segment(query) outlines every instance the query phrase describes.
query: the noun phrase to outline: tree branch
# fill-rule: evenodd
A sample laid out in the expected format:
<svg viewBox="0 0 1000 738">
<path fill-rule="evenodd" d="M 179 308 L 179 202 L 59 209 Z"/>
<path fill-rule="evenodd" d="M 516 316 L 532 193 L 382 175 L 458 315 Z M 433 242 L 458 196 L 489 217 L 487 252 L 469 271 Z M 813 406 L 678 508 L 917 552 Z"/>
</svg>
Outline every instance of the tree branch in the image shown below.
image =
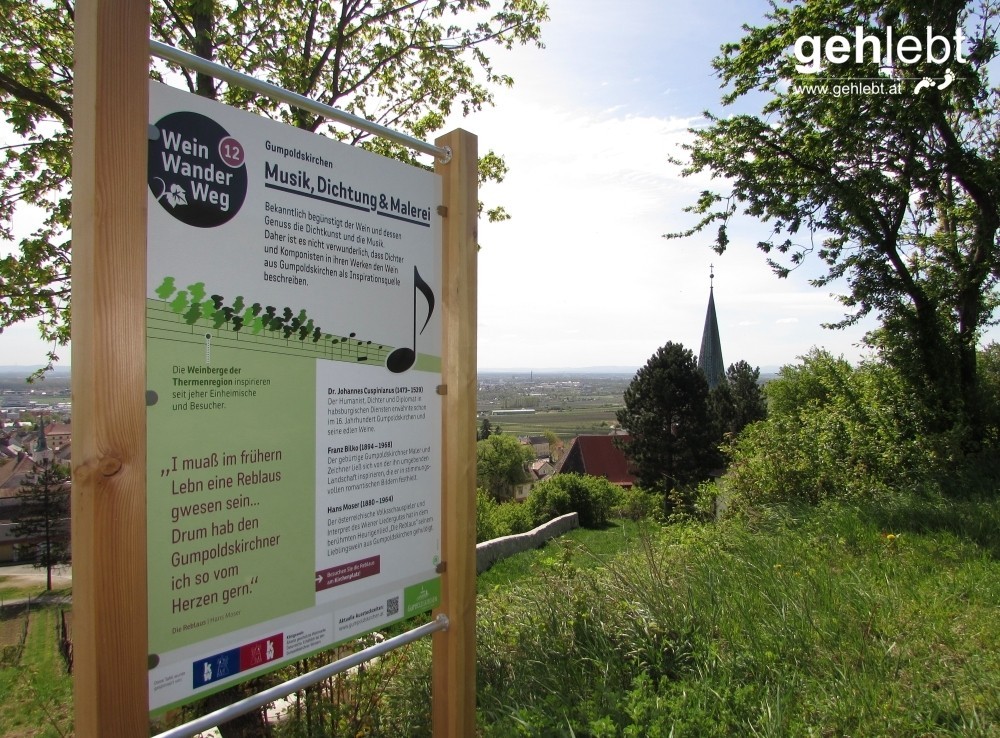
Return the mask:
<svg viewBox="0 0 1000 738">
<path fill-rule="evenodd" d="M 50 96 L 36 89 L 27 87 L 0 70 L 0 88 L 15 98 L 27 101 L 40 107 L 50 112 L 60 119 L 68 130 L 72 130 L 73 122 L 71 110 Z"/>
</svg>

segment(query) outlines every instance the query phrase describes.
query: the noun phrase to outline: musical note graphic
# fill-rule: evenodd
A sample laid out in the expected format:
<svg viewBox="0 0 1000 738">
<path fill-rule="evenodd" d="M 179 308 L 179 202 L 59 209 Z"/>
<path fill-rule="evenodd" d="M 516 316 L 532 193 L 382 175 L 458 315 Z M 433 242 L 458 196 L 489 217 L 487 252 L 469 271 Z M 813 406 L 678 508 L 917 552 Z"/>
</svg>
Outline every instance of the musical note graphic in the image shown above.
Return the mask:
<svg viewBox="0 0 1000 738">
<path fill-rule="evenodd" d="M 376 345 L 370 340 L 366 341 L 358 338 L 356 332 L 351 332 L 348 337 L 341 337 L 329 336 L 331 347 L 329 358 L 345 361 L 365 362 L 369 361 L 369 355 L 373 352 L 382 352 L 384 348 L 382 344 Z M 333 347 L 337 347 L 335 354 Z"/>
<path fill-rule="evenodd" d="M 386 360 L 386 366 L 392 373 L 401 373 L 410 369 L 416 361 L 416 338 L 418 334 L 416 329 L 417 315 L 417 290 L 422 293 L 428 304 L 428 310 L 426 319 L 420 330 L 420 335 L 424 331 L 433 313 L 435 302 L 433 291 L 420 276 L 416 266 L 414 266 L 413 315 L 413 330 L 412 347 L 400 347 L 391 352 Z"/>
</svg>

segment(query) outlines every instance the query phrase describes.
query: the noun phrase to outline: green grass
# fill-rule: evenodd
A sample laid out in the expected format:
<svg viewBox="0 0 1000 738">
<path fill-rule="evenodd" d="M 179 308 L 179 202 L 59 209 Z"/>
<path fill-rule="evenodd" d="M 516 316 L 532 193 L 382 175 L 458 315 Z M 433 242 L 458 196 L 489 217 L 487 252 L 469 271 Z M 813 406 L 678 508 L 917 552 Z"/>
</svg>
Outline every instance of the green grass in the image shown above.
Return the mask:
<svg viewBox="0 0 1000 738">
<path fill-rule="evenodd" d="M 617 522 L 602 531 L 576 530 L 537 549 L 500 562 L 479 578 L 477 637 L 478 724 L 480 738 L 515 736 L 617 738 L 684 736 L 817 736 L 1000 738 L 1000 501 L 897 500 L 879 505 L 827 505 L 817 508 L 761 507 L 719 524 L 688 522 L 665 526 Z M 71 690 L 55 647 L 55 607 L 35 610 L 21 666 L 0 671 L 0 737 L 17 738 L 70 734 Z M 422 641 L 370 668 L 378 704 L 365 728 L 370 736 L 428 736 L 430 643 Z M 287 724 L 281 735 L 307 735 Z"/>
<path fill-rule="evenodd" d="M 540 572 L 569 567 L 592 569 L 601 565 L 608 558 L 634 545 L 639 535 L 639 525 L 631 521 L 614 520 L 608 527 L 598 530 L 578 528 L 564 535 L 546 542 L 541 548 L 523 552 L 497 562 L 494 566 L 477 577 L 477 591 L 481 596 L 499 587 L 508 587 L 520 581 L 530 580 Z"/>
<path fill-rule="evenodd" d="M 40 583 L 32 583 L 27 585 L 21 584 L 14 584 L 14 578 L 9 576 L 4 576 L 0 575 L 0 603 L 15 599 L 20 599 L 30 597 L 37 597 L 45 592 L 45 587 L 44 582 Z M 71 587 L 55 588 L 51 591 L 53 595 L 68 595 L 71 591 Z"/>
<path fill-rule="evenodd" d="M 0 575 L 0 602 L 9 600 L 22 598 L 31 596 L 35 596 L 44 590 L 44 586 L 34 584 L 27 586 L 20 584 L 14 584 L 12 577 Z"/>
<path fill-rule="evenodd" d="M 478 653 L 480 724 L 484 735 L 593 736 L 1000 736 L 1000 568 L 990 543 L 1000 535 L 1000 501 L 981 502 L 974 520 L 966 503 L 910 503 L 893 510 L 837 507 L 797 510 L 771 507 L 720 525 L 687 524 L 670 526 L 655 535 L 637 537 L 631 549 L 596 568 L 555 567 L 533 570 L 480 596 Z"/>
<path fill-rule="evenodd" d="M 43 606 L 32 609 L 25 648 L 18 666 L 0 669 L 0 736 L 7 738 L 55 738 L 72 734 L 72 679 L 67 673 L 57 647 L 56 628 L 61 607 L 56 606 Z"/>
</svg>

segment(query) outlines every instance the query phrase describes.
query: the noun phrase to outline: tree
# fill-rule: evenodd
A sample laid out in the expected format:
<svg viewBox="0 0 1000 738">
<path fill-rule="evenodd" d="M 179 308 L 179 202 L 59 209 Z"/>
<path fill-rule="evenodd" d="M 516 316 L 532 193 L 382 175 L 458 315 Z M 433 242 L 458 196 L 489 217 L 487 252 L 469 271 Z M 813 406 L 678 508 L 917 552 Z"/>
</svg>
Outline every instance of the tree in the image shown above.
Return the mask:
<svg viewBox="0 0 1000 738">
<path fill-rule="evenodd" d="M 983 409 L 984 424 L 989 447 L 996 447 L 1000 440 L 1000 344 L 993 342 L 983 348 L 980 354 L 978 363 L 980 402 Z"/>
<path fill-rule="evenodd" d="M 759 381 L 760 373 L 759 368 L 752 368 L 746 361 L 742 360 L 729 366 L 725 380 L 710 392 L 711 404 L 722 433 L 737 436 L 748 424 L 764 419 L 767 414 L 767 402 Z"/>
<path fill-rule="evenodd" d="M 545 430 L 542 435 L 545 437 L 549 445 L 549 458 L 553 461 L 559 461 L 561 442 L 557 434 L 550 430 Z"/>
<path fill-rule="evenodd" d="M 488 417 L 484 417 L 480 426 L 477 432 L 477 441 L 485 440 L 495 433 L 491 423 L 490 422 Z"/>
<path fill-rule="evenodd" d="M 526 466 L 534 460 L 534 450 L 529 446 L 523 445 L 512 435 L 494 433 L 487 438 L 477 442 L 477 486 L 485 490 L 499 502 L 513 497 L 514 487 L 527 481 Z"/>
<path fill-rule="evenodd" d="M 720 462 L 717 446 L 719 438 L 710 412 L 708 384 L 692 352 L 677 343 L 669 342 L 656 352 L 638 372 L 624 393 L 624 408 L 617 412 L 617 419 L 628 432 L 628 440 L 620 442 L 642 488 L 668 493 L 707 478 Z"/>
<path fill-rule="evenodd" d="M 317 0 L 232 3 L 215 0 L 156 0 L 151 7 L 151 35 L 156 39 L 421 139 L 439 129 L 452 111 L 466 114 L 492 104 L 495 89 L 512 85 L 512 78 L 496 71 L 487 53 L 487 45 L 540 44 L 541 25 L 547 18 L 546 5 L 534 0 L 399 0 L 321 2 Z M 0 170 L 0 237 L 11 241 L 14 212 L 25 206 L 38 208 L 46 215 L 42 226 L 18 243 L 18 252 L 0 259 L 0 328 L 39 317 L 42 337 L 53 343 L 50 363 L 69 338 L 70 300 L 70 153 L 72 141 L 73 0 L 0 0 L 0 107 L 18 139 L 0 148 L 4 155 Z M 333 128 L 316 115 L 157 61 L 151 74 L 161 78 L 167 68 L 195 93 L 415 164 L 413 152 L 356 130 Z M 489 151 L 480 160 L 480 178 L 502 180 L 507 168 L 500 157 Z M 487 212 L 493 220 L 507 217 L 501 207 Z"/>
<path fill-rule="evenodd" d="M 764 93 L 761 115 L 709 116 L 709 125 L 694 131 L 685 174 L 708 172 L 729 182 L 729 192 L 705 191 L 689 210 L 701 217 L 692 230 L 667 236 L 683 236 L 717 226 L 715 249 L 721 253 L 729 245 L 727 226 L 737 211 L 773 224 L 772 235 L 758 244 L 778 276 L 786 276 L 813 253 L 826 269 L 812 284 L 822 287 L 844 278 L 850 291 L 840 299 L 850 311 L 838 326 L 850 325 L 872 312 L 884 326 L 869 339 L 936 410 L 940 430 L 976 422 L 976 345 L 981 329 L 990 322 L 997 297 L 994 289 L 1000 270 L 1000 112 L 1000 93 L 989 81 L 989 65 L 997 56 L 996 30 L 1000 9 L 993 0 L 856 0 L 776 0 L 763 27 L 749 28 L 741 41 L 724 46 L 713 66 L 727 88 L 723 104 L 751 103 L 753 94 Z M 891 63 L 884 58 L 890 27 L 896 44 L 904 35 L 939 38 L 924 55 L 894 53 Z M 853 43 L 851 53 L 838 53 Z"/>
<path fill-rule="evenodd" d="M 27 474 L 18 494 L 20 504 L 13 530 L 14 537 L 29 541 L 20 545 L 20 552 L 29 556 L 36 568 L 46 568 L 46 590 L 52 590 L 52 568 L 70 563 L 70 531 L 69 526 L 70 508 L 69 491 L 67 485 L 69 476 L 66 468 L 47 460 L 39 463 L 35 470 Z"/>
</svg>

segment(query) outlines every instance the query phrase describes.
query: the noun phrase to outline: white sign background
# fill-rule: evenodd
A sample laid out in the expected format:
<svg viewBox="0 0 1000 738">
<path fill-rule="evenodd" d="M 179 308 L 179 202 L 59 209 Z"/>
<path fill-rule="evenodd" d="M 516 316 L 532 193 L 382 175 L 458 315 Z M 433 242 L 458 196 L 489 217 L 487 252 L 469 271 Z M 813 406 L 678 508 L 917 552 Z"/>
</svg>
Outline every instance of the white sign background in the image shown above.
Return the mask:
<svg viewBox="0 0 1000 738">
<path fill-rule="evenodd" d="M 209 400 L 184 408 L 184 435 L 172 429 L 181 416 L 162 405 L 148 416 L 149 532 L 172 528 L 177 552 L 197 551 L 205 543 L 183 539 L 210 529 L 214 546 L 239 533 L 215 533 L 227 518 L 169 520 L 179 482 L 165 486 L 166 460 L 207 455 L 220 426 L 243 439 L 243 449 L 310 447 L 313 459 L 314 488 L 293 493 L 308 496 L 315 520 L 292 521 L 256 512 L 260 535 L 276 542 L 266 568 L 258 564 L 252 582 L 229 590 L 242 603 L 240 615 L 208 627 L 202 641 L 173 622 L 179 645 L 159 650 L 149 676 L 150 710 L 160 712 L 401 617 L 398 599 L 407 587 L 433 580 L 440 547 L 440 370 L 441 336 L 440 305 L 431 305 L 441 286 L 440 176 L 152 82 L 149 117 L 151 140 L 160 137 L 161 149 L 151 161 L 148 207 L 147 298 L 171 318 L 170 301 L 196 284 L 204 284 L 206 305 L 213 294 L 246 296 L 246 305 L 219 319 L 231 331 L 234 317 L 247 316 L 238 338 L 252 339 L 250 301 L 275 307 L 275 321 L 286 308 L 310 319 L 284 337 L 291 346 L 325 345 L 327 354 L 309 360 L 297 355 L 267 361 L 315 362 L 313 385 L 281 387 L 279 376 L 261 393 L 286 394 L 295 408 L 307 391 L 300 422 L 285 423 L 263 414 L 242 427 L 253 399 Z M 153 612 L 154 602 L 170 601 L 183 586 L 184 608 L 200 608 L 212 623 L 211 605 L 192 605 L 194 588 L 182 570 L 163 570 L 164 552 L 149 546 L 151 650 L 154 624 L 169 633 L 168 612 Z M 313 607 L 264 618 L 255 616 L 254 597 L 267 598 L 267 581 L 298 575 L 311 588 L 325 569 L 346 580 L 304 591 Z M 212 322 L 208 306 L 189 323 L 198 354 L 210 366 L 212 345 L 233 334 L 204 328 Z M 372 407 L 332 435 L 334 396 L 345 410 L 349 399 L 371 400 Z M 361 510 L 379 513 L 389 523 L 376 530 L 350 531 L 337 518 Z M 309 562 L 285 560 L 283 545 L 306 536 L 315 541 Z M 398 374 L 385 367 L 389 355 L 415 349 L 411 368 Z M 162 360 L 147 372 L 165 404 L 168 368 Z M 253 650 L 264 663 L 237 670 L 233 660 L 240 650 Z M 254 484 L 245 497 L 256 505 L 269 505 L 268 484 Z M 165 342 L 147 317 L 149 356 Z M 377 416 L 379 400 L 399 403 L 388 415 Z M 204 423 L 206 438 L 189 438 L 188 428 Z M 210 506 L 215 498 L 198 488 L 196 499 Z M 226 420 L 233 407 L 244 408 L 236 423 Z M 352 537 L 363 545 L 337 545 L 339 537 Z M 187 120 L 208 126 L 204 131 L 184 127 Z M 190 474 L 184 483 L 194 489 L 200 480 Z M 238 349 L 226 360 L 239 368 Z M 249 566 L 236 558 L 248 580 Z M 245 466 L 248 475 L 264 467 Z M 418 290 L 416 272 L 427 290 Z M 220 140 L 213 123 L 227 134 Z"/>
</svg>

